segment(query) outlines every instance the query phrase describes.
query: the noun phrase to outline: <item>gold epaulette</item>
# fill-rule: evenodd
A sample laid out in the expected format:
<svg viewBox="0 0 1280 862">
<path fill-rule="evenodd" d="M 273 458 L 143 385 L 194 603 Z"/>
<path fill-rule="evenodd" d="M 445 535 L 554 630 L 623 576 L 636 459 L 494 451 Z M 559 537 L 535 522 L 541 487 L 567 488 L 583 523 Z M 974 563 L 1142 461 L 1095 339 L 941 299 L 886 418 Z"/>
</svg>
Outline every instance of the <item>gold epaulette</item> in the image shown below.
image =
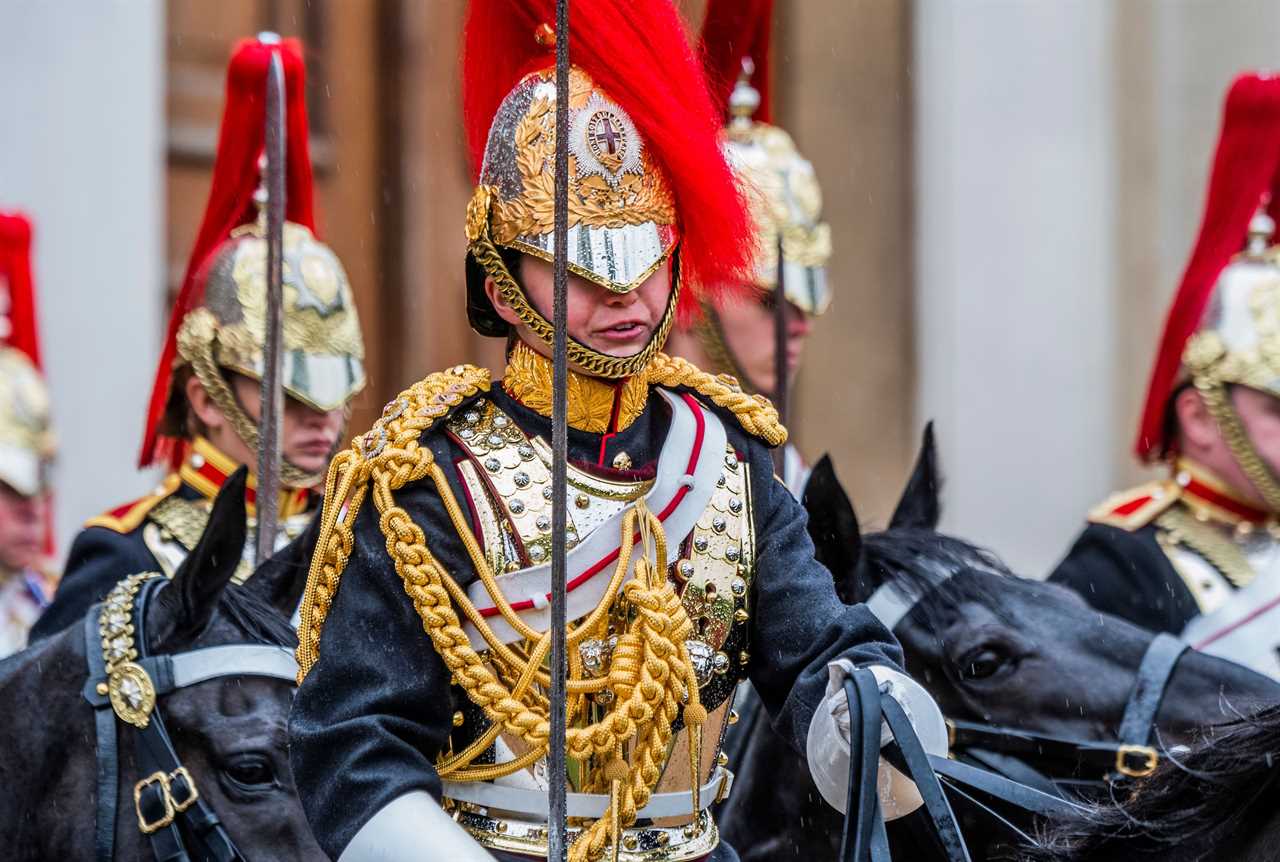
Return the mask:
<svg viewBox="0 0 1280 862">
<path fill-rule="evenodd" d="M 110 510 L 87 521 L 84 528 L 103 527 L 121 534 L 129 533 L 138 527 L 146 517 L 157 505 L 177 491 L 181 484 L 180 476 L 176 473 L 167 475 L 160 486 L 152 494 Z"/>
<path fill-rule="evenodd" d="M 781 424 L 777 410 L 768 399 L 759 394 L 751 395 L 744 392 L 736 379 L 728 374 L 714 375 L 703 371 L 684 359 L 659 353 L 647 368 L 649 383 L 667 387 L 687 387 L 708 398 L 716 405 L 731 412 L 745 431 L 773 447 L 784 445 L 788 436 L 786 428 Z"/>
<path fill-rule="evenodd" d="M 349 448 L 334 456 L 327 475 L 320 527 L 301 607 L 297 658 L 299 665 L 299 685 L 319 656 L 320 633 L 354 543 L 352 526 L 371 485 L 380 507 L 390 501 L 378 498 L 383 489 L 378 479 L 385 476 L 385 489 L 392 492 L 407 483 L 427 477 L 434 462 L 429 448 L 418 445 L 422 434 L 445 419 L 464 400 L 491 387 L 489 370 L 471 365 L 460 365 L 427 376 L 388 403 L 369 431 L 354 438 Z"/>
<path fill-rule="evenodd" d="M 1088 522 L 1115 527 L 1129 531 L 1137 530 L 1149 524 L 1181 497 L 1181 489 L 1177 483 L 1170 479 L 1149 482 L 1112 495 L 1089 512 Z"/>
</svg>

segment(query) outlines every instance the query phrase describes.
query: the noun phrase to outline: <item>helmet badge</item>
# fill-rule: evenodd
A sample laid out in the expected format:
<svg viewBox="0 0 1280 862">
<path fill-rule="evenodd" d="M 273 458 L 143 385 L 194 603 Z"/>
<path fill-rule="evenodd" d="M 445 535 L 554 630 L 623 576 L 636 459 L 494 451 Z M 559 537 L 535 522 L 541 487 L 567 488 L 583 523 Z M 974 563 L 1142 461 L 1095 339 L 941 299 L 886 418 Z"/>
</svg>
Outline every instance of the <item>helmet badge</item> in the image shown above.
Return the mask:
<svg viewBox="0 0 1280 862">
<path fill-rule="evenodd" d="M 584 106 L 572 113 L 569 140 L 570 151 L 574 158 L 577 177 L 581 179 L 593 175 L 603 178 L 615 190 L 624 174 L 642 174 L 641 154 L 642 146 L 641 139 L 631 119 L 621 107 L 607 100 L 598 92 L 593 92 Z"/>
</svg>

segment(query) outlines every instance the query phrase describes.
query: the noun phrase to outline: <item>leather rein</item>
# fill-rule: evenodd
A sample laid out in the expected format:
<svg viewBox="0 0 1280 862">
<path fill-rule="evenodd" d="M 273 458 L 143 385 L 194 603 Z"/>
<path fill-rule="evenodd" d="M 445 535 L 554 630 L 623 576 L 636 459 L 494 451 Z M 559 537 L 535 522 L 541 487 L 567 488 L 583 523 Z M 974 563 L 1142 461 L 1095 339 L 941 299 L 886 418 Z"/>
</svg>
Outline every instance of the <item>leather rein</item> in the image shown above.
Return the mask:
<svg viewBox="0 0 1280 862">
<path fill-rule="evenodd" d="M 132 739 L 140 774 L 144 776 L 133 784 L 133 800 L 139 830 L 148 837 L 156 862 L 240 862 L 244 860 L 215 812 L 201 796 L 194 778 L 181 762 L 165 726 L 157 699 L 174 691 L 206 681 L 231 676 L 261 676 L 296 682 L 297 665 L 289 649 L 271 645 L 233 644 L 198 649 L 171 655 L 149 655 L 145 635 L 146 611 L 153 597 L 168 581 L 157 572 L 133 575 L 120 582 L 101 604 L 89 611 L 83 627 L 89 676 L 82 694 L 95 712 L 97 805 L 95 835 L 96 862 L 113 862 L 120 787 L 119 746 L 122 740 Z"/>
</svg>

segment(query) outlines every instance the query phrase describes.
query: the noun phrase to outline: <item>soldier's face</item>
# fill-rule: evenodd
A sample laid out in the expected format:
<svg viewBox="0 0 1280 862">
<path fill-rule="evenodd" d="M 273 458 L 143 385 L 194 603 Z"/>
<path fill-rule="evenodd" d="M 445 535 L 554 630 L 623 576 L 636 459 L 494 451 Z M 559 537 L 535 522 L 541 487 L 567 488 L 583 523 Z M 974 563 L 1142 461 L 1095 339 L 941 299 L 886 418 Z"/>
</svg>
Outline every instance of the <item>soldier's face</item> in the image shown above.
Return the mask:
<svg viewBox="0 0 1280 862">
<path fill-rule="evenodd" d="M 284 400 L 285 407 L 281 433 L 281 451 L 284 459 L 304 472 L 319 473 L 325 470 L 342 434 L 346 419 L 346 409 L 340 408 L 326 412 L 318 411 L 287 395 Z M 241 375 L 232 375 L 236 396 L 250 418 L 258 423 L 261 413 L 261 397 L 260 382 Z"/>
<path fill-rule="evenodd" d="M 1256 451 L 1269 466 L 1273 473 L 1280 474 L 1280 398 L 1262 391 L 1243 386 L 1234 386 L 1231 390 L 1231 397 L 1247 433 Z"/>
<path fill-rule="evenodd" d="M 9 570 L 18 570 L 34 565 L 42 551 L 44 497 L 24 497 L 4 483 L 0 483 L 0 566 Z"/>
<path fill-rule="evenodd" d="M 1191 386 L 1177 396 L 1176 409 L 1179 428 L 1179 448 L 1185 454 L 1209 469 L 1238 492 L 1259 506 L 1267 505 L 1237 461 L 1215 420 L 1200 396 Z M 1280 475 L 1280 398 L 1262 391 L 1239 385 L 1230 387 L 1230 397 L 1245 431 L 1256 452 L 1274 472 Z"/>
<path fill-rule="evenodd" d="M 631 356 L 646 348 L 660 322 L 672 291 L 669 259 L 635 289 L 625 294 L 617 294 L 573 274 L 568 276 L 568 334 L 576 341 L 602 354 L 619 357 Z M 553 265 L 528 255 L 522 257 L 520 280 L 533 307 L 547 319 L 553 319 Z M 533 348 L 546 353 L 545 346 L 502 301 L 490 279 L 485 285 L 490 300 L 501 317 L 516 328 L 520 337 Z"/>
<path fill-rule="evenodd" d="M 741 370 L 756 389 L 768 394 L 776 389 L 775 340 L 775 300 L 772 293 L 755 295 L 725 303 L 716 310 L 722 325 L 724 340 Z M 792 303 L 786 302 L 786 335 L 788 380 L 794 379 L 811 329 L 811 319 Z"/>
</svg>

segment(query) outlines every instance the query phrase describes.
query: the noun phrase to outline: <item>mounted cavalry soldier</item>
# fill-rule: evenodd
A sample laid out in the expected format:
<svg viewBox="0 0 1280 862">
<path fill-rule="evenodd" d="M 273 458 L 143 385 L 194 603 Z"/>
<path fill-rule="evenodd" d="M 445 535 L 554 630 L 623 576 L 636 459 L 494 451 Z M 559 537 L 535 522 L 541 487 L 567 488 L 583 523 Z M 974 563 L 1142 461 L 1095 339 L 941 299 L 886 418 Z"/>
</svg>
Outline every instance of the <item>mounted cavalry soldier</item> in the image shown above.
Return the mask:
<svg viewBox="0 0 1280 862">
<path fill-rule="evenodd" d="M 40 355 L 30 257 L 32 232 L 29 220 L 21 214 L 0 212 L 0 658 L 25 647 L 30 628 L 52 597 L 57 581 L 45 557 L 52 546 L 49 487 L 50 471 L 55 453 L 55 440 L 51 429 L 49 395 L 39 367 Z"/>
<path fill-rule="evenodd" d="M 264 356 L 268 256 L 261 160 L 264 144 L 264 93 L 269 59 L 278 52 L 286 75 L 287 211 L 283 245 L 284 268 L 282 382 L 286 398 L 281 428 L 282 467 L 277 548 L 299 534 L 317 511 L 317 488 L 344 433 L 350 400 L 364 387 L 363 347 L 352 293 L 343 267 L 333 252 L 316 238 L 301 45 L 265 34 L 238 44 L 228 70 L 227 97 L 210 195 L 181 292 L 174 308 L 151 399 L 139 466 L 167 463 L 171 471 L 152 495 L 115 507 L 90 521 L 74 541 L 58 596 L 37 627 L 38 637 L 52 634 L 80 619 L 89 606 L 101 600 L 124 572 L 159 570 L 170 576 L 202 536 L 214 497 L 240 464 L 256 465 Z M 250 532 L 238 581 L 250 574 L 254 554 L 256 481 L 251 476 L 248 494 Z"/>
<path fill-rule="evenodd" d="M 667 350 L 708 371 L 733 375 L 747 392 L 769 395 L 782 411 L 814 321 L 826 311 L 832 299 L 825 269 L 831 253 L 830 228 L 821 219 L 821 191 L 811 164 L 799 154 L 789 133 L 772 124 L 769 65 L 772 0 L 711 0 L 702 34 L 702 55 L 713 95 L 729 108 L 723 148 L 745 195 L 754 231 L 755 262 L 746 283 L 719 302 L 703 301 L 698 315 L 674 328 Z M 780 476 L 799 499 L 810 471 L 793 443 L 785 444 Z"/>
<path fill-rule="evenodd" d="M 1200 234 L 1168 318 L 1152 375 L 1136 449 L 1143 462 L 1167 464 L 1169 477 L 1113 496 L 1090 514 L 1090 523 L 1051 578 L 1074 588 L 1093 606 L 1155 630 L 1175 633 L 1196 647 L 1280 678 L 1280 350 L 1280 251 L 1273 243 L 1280 202 L 1280 79 L 1244 74 L 1229 91 Z"/>
<path fill-rule="evenodd" d="M 464 51 L 464 107 L 469 145 L 481 169 L 467 215 L 466 307 L 475 330 L 508 341 L 506 373 L 495 383 L 484 369 L 465 364 L 425 377 L 388 404 L 379 422 L 334 459 L 299 629 L 300 685 L 290 724 L 292 770 L 320 846 L 343 861 L 558 857 L 565 821 L 547 815 L 564 803 L 571 860 L 735 859 L 706 811 L 731 785 L 718 750 L 737 681 L 749 674 L 779 726 L 843 806 L 849 730 L 841 679 L 868 665 L 935 733 L 943 726 L 935 705 L 900 671 L 898 646 L 865 607 L 842 605 L 807 536 L 801 507 L 774 475 L 769 450 L 786 440 L 769 401 L 660 351 L 678 311 L 715 297 L 715 287 L 743 282 L 749 225 L 719 144 L 719 123 L 678 14 L 668 0 L 575 3 L 568 31 L 567 93 L 556 86 L 557 21 L 552 0 L 474 0 L 469 11 Z M 553 459 L 553 290 L 556 124 L 567 129 L 567 387 L 567 460 Z M 559 635 L 550 628 L 557 601 L 563 603 L 568 674 L 563 701 L 543 664 Z M 553 535 L 555 474 L 567 473 L 566 529 Z M 553 772 L 556 714 L 567 719 L 567 772 Z M 554 589 L 549 565 L 561 541 L 565 552 L 564 593 Z"/>
</svg>

